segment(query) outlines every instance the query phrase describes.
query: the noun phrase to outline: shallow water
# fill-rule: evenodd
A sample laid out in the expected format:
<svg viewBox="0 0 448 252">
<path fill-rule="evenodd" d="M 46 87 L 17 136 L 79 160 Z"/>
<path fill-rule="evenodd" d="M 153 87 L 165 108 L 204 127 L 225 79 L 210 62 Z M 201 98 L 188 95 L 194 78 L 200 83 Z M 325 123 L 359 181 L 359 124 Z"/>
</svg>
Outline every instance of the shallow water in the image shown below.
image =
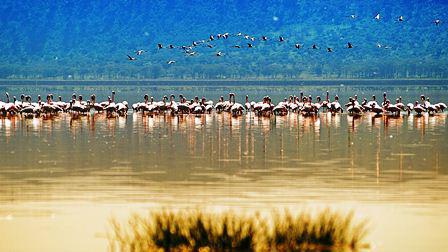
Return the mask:
<svg viewBox="0 0 448 252">
<path fill-rule="evenodd" d="M 345 211 L 354 210 L 357 218 L 369 220 L 370 233 L 367 240 L 375 251 L 439 251 L 448 246 L 446 235 L 448 228 L 448 149 L 447 114 L 428 116 L 375 117 L 366 114 L 360 118 L 322 113 L 315 117 L 305 117 L 292 114 L 284 117 L 260 118 L 250 114 L 235 118 L 223 113 L 199 116 L 144 116 L 132 113 L 126 118 L 107 118 L 103 115 L 74 118 L 66 114 L 53 118 L 0 118 L 0 251 L 91 251 L 106 250 L 107 244 L 105 237 L 108 219 L 112 216 L 126 217 L 133 212 L 143 212 L 154 207 L 232 209 L 268 211 L 272 209 L 287 207 L 294 210 L 329 207 Z M 355 86 L 286 86 L 282 87 L 264 86 L 233 87 L 199 86 L 158 87 L 153 96 L 173 93 L 196 94 L 214 98 L 236 88 L 238 94 L 260 97 L 267 93 L 274 97 L 275 101 L 298 90 L 323 95 L 326 89 L 341 96 L 376 94 L 379 98 L 384 90 L 392 97 L 402 95 L 405 100 L 417 99 L 422 90 L 435 101 L 445 101 L 447 86 Z M 75 91 L 86 96 L 94 91 L 105 97 L 112 87 L 68 86 L 52 92 L 66 96 Z M 119 96 L 134 103 L 136 96 L 148 92 L 145 86 L 134 87 L 114 86 Z M 22 92 L 44 94 L 52 87 L 39 85 L 35 89 L 3 86 L 8 92 L 18 95 Z"/>
</svg>

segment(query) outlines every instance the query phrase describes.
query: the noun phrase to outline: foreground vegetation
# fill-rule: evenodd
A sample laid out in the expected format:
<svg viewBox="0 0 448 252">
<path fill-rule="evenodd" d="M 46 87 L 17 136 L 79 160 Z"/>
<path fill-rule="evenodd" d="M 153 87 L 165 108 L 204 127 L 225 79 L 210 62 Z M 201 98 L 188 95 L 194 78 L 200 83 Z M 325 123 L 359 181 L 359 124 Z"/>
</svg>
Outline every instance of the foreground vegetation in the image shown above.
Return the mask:
<svg viewBox="0 0 448 252">
<path fill-rule="evenodd" d="M 112 219 L 112 231 L 109 236 L 110 247 L 111 251 L 246 251 L 356 251 L 368 245 L 363 242 L 366 233 L 365 222 L 354 224 L 352 212 L 345 215 L 334 211 L 326 210 L 316 214 L 304 213 L 294 215 L 286 211 L 282 213 L 276 212 L 272 213 L 269 218 L 257 214 L 250 216 L 230 212 L 220 213 L 210 213 L 199 211 L 178 211 L 163 210 L 151 212 L 148 217 L 133 215 L 129 220 L 128 224 L 124 226 Z"/>
</svg>

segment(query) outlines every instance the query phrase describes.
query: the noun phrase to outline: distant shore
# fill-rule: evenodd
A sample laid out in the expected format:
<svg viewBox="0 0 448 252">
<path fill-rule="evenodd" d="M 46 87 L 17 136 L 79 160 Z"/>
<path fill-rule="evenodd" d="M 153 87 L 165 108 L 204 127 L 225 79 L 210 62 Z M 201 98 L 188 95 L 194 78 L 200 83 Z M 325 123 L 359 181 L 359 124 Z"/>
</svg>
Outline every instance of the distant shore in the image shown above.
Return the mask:
<svg viewBox="0 0 448 252">
<path fill-rule="evenodd" d="M 198 80 L 192 79 L 126 79 L 119 80 L 117 79 L 103 80 L 105 79 L 95 80 L 66 80 L 44 79 L 0 79 L 0 86 L 11 85 L 128 85 L 132 84 L 139 85 L 155 85 L 159 86 L 168 85 L 182 85 L 191 84 L 199 86 L 207 84 L 214 84 L 218 85 L 222 84 L 229 85 L 271 85 L 275 86 L 280 85 L 327 85 L 331 86 L 346 85 L 373 84 L 373 83 L 381 85 L 389 84 L 398 85 L 419 85 L 423 84 L 428 85 L 448 85 L 448 79 L 419 79 L 414 78 L 410 79 L 302 79 L 292 80 L 270 79 L 214 79 L 206 80 L 202 79 Z"/>
</svg>

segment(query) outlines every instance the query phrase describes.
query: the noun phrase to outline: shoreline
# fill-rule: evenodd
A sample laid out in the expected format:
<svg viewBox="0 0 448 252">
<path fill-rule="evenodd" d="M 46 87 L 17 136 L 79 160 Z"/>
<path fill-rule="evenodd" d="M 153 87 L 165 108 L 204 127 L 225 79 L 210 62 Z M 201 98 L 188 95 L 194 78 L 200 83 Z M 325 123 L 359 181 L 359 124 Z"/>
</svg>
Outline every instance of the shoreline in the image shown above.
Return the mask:
<svg viewBox="0 0 448 252">
<path fill-rule="evenodd" d="M 137 86 L 140 85 L 154 85 L 158 86 L 169 85 L 182 85 L 193 84 L 196 86 L 216 84 L 215 85 L 223 84 L 228 85 L 235 85 L 235 86 L 243 84 L 249 86 L 257 85 L 274 86 L 308 85 L 331 86 L 369 84 L 378 84 L 383 85 L 388 83 L 399 86 L 404 85 L 419 85 L 424 84 L 429 86 L 438 85 L 448 85 L 448 79 L 313 79 L 291 80 L 265 80 L 267 79 L 254 80 L 250 79 L 246 80 L 232 79 L 218 80 L 214 79 L 210 80 L 178 80 L 174 79 L 170 80 L 164 79 L 125 80 L 63 80 L 41 79 L 0 79 L 0 86 L 15 85 L 21 86 L 28 85 L 59 85 L 63 84 L 68 85 L 126 85 L 133 84 Z"/>
</svg>

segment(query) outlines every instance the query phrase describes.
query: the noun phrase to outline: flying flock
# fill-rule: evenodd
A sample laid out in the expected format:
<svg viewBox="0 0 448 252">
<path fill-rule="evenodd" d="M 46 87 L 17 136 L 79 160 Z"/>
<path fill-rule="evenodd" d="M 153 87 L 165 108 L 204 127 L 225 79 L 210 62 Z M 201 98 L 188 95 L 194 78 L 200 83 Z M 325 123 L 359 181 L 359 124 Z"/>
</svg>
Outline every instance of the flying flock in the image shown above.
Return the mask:
<svg viewBox="0 0 448 252">
<path fill-rule="evenodd" d="M 257 42 L 264 43 L 262 42 L 273 41 L 279 43 L 288 43 L 287 39 L 283 36 L 279 36 L 276 38 L 271 38 L 265 35 L 260 36 L 256 36 L 245 34 L 241 32 L 234 34 L 227 32 L 224 33 L 212 34 L 207 38 L 209 39 L 195 40 L 191 44 L 183 45 L 164 44 L 160 43 L 157 44 L 156 50 L 168 50 L 179 49 L 187 56 L 194 56 L 198 55 L 196 48 L 203 47 L 212 49 L 216 47 L 216 46 L 213 42 L 217 40 L 226 40 L 232 37 L 241 38 L 241 43 L 230 46 L 237 49 L 249 48 L 250 49 L 256 47 Z M 132 52 L 134 53 L 127 54 L 128 61 L 136 61 L 139 57 L 150 50 L 139 49 Z M 298 50 L 304 48 L 304 44 L 297 42 L 294 44 L 294 48 Z M 433 19 L 432 24 L 439 27 L 443 22 L 439 19 Z M 375 21 L 379 21 L 384 17 L 378 12 L 373 18 Z M 223 51 L 215 51 L 214 56 L 219 57 L 225 56 Z M 346 42 L 345 48 L 350 49 L 354 48 L 353 42 Z M 334 47 L 324 47 L 325 51 L 329 53 L 334 53 Z M 389 49 L 389 46 L 378 43 L 376 45 L 377 48 Z M 308 48 L 314 50 L 318 50 L 321 48 L 317 44 L 313 44 Z M 402 15 L 396 18 L 399 23 L 405 22 L 405 17 Z M 165 64 L 171 65 L 175 64 L 176 60 L 168 59 Z M 352 19 L 358 19 L 357 15 L 353 14 L 349 16 Z"/>
</svg>

